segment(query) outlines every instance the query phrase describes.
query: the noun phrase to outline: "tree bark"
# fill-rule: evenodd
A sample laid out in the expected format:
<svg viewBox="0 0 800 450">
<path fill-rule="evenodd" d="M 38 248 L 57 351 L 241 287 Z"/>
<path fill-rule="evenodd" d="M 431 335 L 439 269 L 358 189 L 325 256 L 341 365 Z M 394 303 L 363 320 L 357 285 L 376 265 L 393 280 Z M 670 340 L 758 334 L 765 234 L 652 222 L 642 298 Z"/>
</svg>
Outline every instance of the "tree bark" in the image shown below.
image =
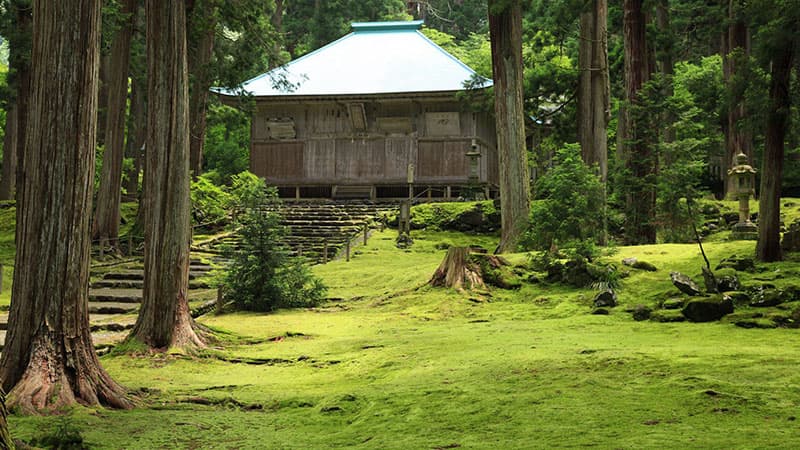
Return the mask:
<svg viewBox="0 0 800 450">
<path fill-rule="evenodd" d="M 16 182 L 17 158 L 17 110 L 15 105 L 9 102 L 9 106 L 6 113 L 5 134 L 3 144 L 3 155 L 2 178 L 0 178 L 0 200 L 11 200 L 14 198 Z"/>
<path fill-rule="evenodd" d="M 580 34 L 579 61 L 580 66 L 578 100 L 578 134 L 584 162 L 590 166 L 597 165 L 599 177 L 605 182 L 607 175 L 607 126 L 610 119 L 610 93 L 608 69 L 607 42 L 607 0 L 594 0 L 591 4 L 591 9 L 581 14 L 581 29 Z"/>
<path fill-rule="evenodd" d="M 14 11 L 13 16 L 15 20 L 15 31 L 8 36 L 10 49 L 9 60 L 10 68 L 7 80 L 8 84 L 12 91 L 13 96 L 7 116 L 6 133 L 6 139 L 4 143 L 4 159 L 2 179 L 0 183 L 0 200 L 10 200 L 15 198 L 16 185 L 19 181 L 19 172 L 24 151 L 30 84 L 30 50 L 32 34 L 32 14 L 29 4 L 16 0 L 8 4 Z M 12 108 L 14 112 L 12 121 L 13 131 L 8 123 Z"/>
<path fill-rule="evenodd" d="M 731 94 L 727 112 L 723 120 L 723 128 L 725 139 L 725 150 L 722 173 L 727 175 L 727 169 L 734 165 L 734 158 L 740 151 L 745 153 L 751 161 L 753 156 L 752 145 L 752 136 L 746 127 L 741 126 L 740 122 L 747 117 L 744 95 L 744 90 L 736 86 L 735 78 L 740 68 L 741 58 L 750 56 L 749 33 L 747 26 L 740 16 L 738 0 L 728 0 L 728 16 L 729 24 L 723 35 L 722 49 L 723 57 L 723 76 L 725 83 Z M 736 188 L 734 177 L 725 176 L 724 192 L 727 197 L 732 198 Z"/>
<path fill-rule="evenodd" d="M 88 314 L 89 252 L 89 217 L 85 212 L 91 210 L 95 150 L 100 27 L 100 0 L 34 0 L 34 11 L 30 105 L 23 162 L 20 169 L 16 235 L 17 247 L 8 334 L 0 363 L 0 377 L 6 390 L 10 389 L 9 404 L 30 412 L 77 403 L 90 405 L 102 404 L 124 408 L 131 406 L 124 391 L 102 368 L 93 348 Z"/>
<path fill-rule="evenodd" d="M 756 252 L 757 259 L 766 262 L 782 260 L 782 252 L 780 244 L 780 198 L 785 139 L 789 123 L 791 100 L 789 91 L 794 50 L 794 42 L 791 38 L 782 40 L 780 47 L 776 49 L 771 64 L 770 106 L 768 113 L 761 177 L 759 204 L 759 234 Z"/>
<path fill-rule="evenodd" d="M 269 57 L 268 65 L 269 69 L 273 69 L 281 64 L 281 59 L 280 57 L 284 34 L 283 24 L 284 4 L 284 0 L 275 0 L 274 10 L 271 16 L 271 24 L 278 37 L 275 41 L 273 45 L 272 53 Z"/>
<path fill-rule="evenodd" d="M 143 165 L 144 153 L 142 149 L 145 143 L 146 137 L 146 122 L 147 118 L 146 111 L 145 91 L 146 87 L 143 87 L 141 81 L 133 77 L 131 83 L 131 102 L 127 128 L 128 130 L 128 135 L 126 143 L 125 156 L 133 160 L 133 164 L 127 175 L 126 191 L 127 193 L 127 200 L 134 201 L 138 199 L 139 182 L 139 178 Z"/>
<path fill-rule="evenodd" d="M 212 82 L 209 66 L 213 54 L 216 26 L 216 22 L 213 5 L 203 5 L 199 8 L 195 7 L 191 8 L 191 15 L 188 26 L 190 31 L 196 38 L 196 44 L 189 49 L 190 98 L 189 102 L 190 114 L 190 169 L 195 179 L 202 174 L 203 152 L 206 128 L 206 111 L 208 95 Z"/>
<path fill-rule="evenodd" d="M 498 252 L 514 251 L 529 222 L 530 217 L 530 184 L 528 170 L 523 100 L 522 39 L 521 1 L 517 0 L 510 1 L 500 10 L 498 0 L 490 0 L 488 4 L 495 97 L 495 109 L 497 129 L 497 146 L 499 155 L 501 212 L 502 231 Z"/>
<path fill-rule="evenodd" d="M 189 121 L 186 22 L 186 9 L 184 0 L 165 2 L 159 0 L 146 0 L 147 29 L 148 100 L 144 211 L 145 217 L 144 278 L 143 301 L 138 318 L 130 337 L 156 349 L 201 347 L 205 344 L 196 331 L 189 311 L 187 294 L 191 232 L 190 222 Z"/>
<path fill-rule="evenodd" d="M 662 36 L 661 42 L 665 44 L 658 49 L 658 66 L 660 73 L 665 77 L 665 89 L 664 96 L 669 97 L 674 95 L 673 83 L 674 69 L 673 46 L 674 46 L 670 22 L 669 0 L 660 0 L 656 6 L 656 18 L 657 26 Z M 675 131 L 673 125 L 676 119 L 672 113 L 668 111 L 663 114 L 662 129 L 661 138 L 663 143 L 671 143 L 675 141 Z M 665 163 L 670 164 L 673 158 L 671 154 L 665 154 Z"/>
<path fill-rule="evenodd" d="M 124 24 L 115 34 L 111 49 L 107 96 L 105 144 L 101 177 L 92 227 L 92 239 L 97 240 L 107 240 L 114 248 L 118 248 L 118 239 L 119 235 L 122 170 L 124 154 L 125 126 L 125 116 L 127 108 L 129 68 L 130 63 L 131 45 L 137 0 L 122 0 L 122 13 L 129 15 Z"/>
<path fill-rule="evenodd" d="M 648 244 L 656 242 L 655 212 L 656 199 L 655 178 L 657 172 L 657 156 L 648 136 L 647 124 L 636 110 L 640 100 L 638 96 L 639 92 L 650 76 L 650 63 L 645 30 L 646 20 L 642 5 L 642 0 L 624 0 L 623 7 L 624 12 L 623 25 L 625 64 L 625 92 L 626 96 L 624 150 L 626 167 L 633 180 L 632 187 L 626 194 L 626 212 L 625 239 L 627 244 Z"/>
</svg>

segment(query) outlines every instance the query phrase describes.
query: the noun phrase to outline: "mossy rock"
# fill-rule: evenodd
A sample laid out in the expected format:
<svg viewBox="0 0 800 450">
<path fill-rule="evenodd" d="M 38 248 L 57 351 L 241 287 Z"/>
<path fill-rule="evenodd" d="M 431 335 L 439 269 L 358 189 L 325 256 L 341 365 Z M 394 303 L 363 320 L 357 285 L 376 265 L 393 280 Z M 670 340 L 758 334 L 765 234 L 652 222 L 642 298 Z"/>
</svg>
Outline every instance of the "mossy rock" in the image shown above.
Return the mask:
<svg viewBox="0 0 800 450">
<path fill-rule="evenodd" d="M 756 268 L 754 259 L 749 257 L 739 257 L 735 255 L 724 259 L 716 266 L 715 270 L 720 270 L 726 268 L 735 269 L 733 270 L 740 271 L 755 272 Z"/>
<path fill-rule="evenodd" d="M 640 304 L 635 306 L 632 310 L 632 315 L 633 319 L 637 321 L 641 321 L 648 320 L 652 313 L 652 309 L 645 305 Z"/>
<path fill-rule="evenodd" d="M 794 300 L 794 292 L 781 289 L 768 289 L 763 291 L 759 297 L 753 299 L 749 306 L 758 307 L 772 307 Z"/>
<path fill-rule="evenodd" d="M 728 314 L 733 313 L 734 309 L 732 299 L 719 295 L 714 296 L 694 298 L 688 301 L 682 310 L 683 315 L 693 322 L 707 322 L 716 321 Z"/>
<path fill-rule="evenodd" d="M 683 322 L 687 320 L 680 310 L 658 310 L 651 313 L 649 320 L 656 322 L 665 323 Z"/>
<path fill-rule="evenodd" d="M 735 325 L 742 328 L 747 328 L 768 329 L 777 328 L 777 325 L 774 321 L 767 318 L 752 318 L 750 319 L 741 319 L 734 322 Z"/>
<path fill-rule="evenodd" d="M 668 310 L 678 310 L 683 308 L 685 304 L 686 300 L 683 298 L 671 298 L 664 301 L 661 305 L 663 309 Z"/>
<path fill-rule="evenodd" d="M 729 292 L 724 292 L 723 296 L 727 297 L 733 302 L 734 306 L 741 306 L 748 305 L 751 301 L 751 296 L 747 292 L 741 291 L 733 291 Z"/>
<path fill-rule="evenodd" d="M 654 272 L 658 270 L 658 268 L 654 265 L 648 262 L 644 261 L 637 261 L 632 264 L 633 268 L 646 271 Z"/>
</svg>

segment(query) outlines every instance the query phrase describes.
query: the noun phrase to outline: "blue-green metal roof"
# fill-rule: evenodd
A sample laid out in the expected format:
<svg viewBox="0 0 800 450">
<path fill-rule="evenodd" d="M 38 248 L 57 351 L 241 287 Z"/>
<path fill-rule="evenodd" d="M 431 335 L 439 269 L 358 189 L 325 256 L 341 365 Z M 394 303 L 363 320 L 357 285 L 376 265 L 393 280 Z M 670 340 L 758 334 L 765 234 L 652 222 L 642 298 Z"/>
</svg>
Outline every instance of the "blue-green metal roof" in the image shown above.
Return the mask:
<svg viewBox="0 0 800 450">
<path fill-rule="evenodd" d="M 465 82 L 473 77 L 474 71 L 427 38 L 419 31 L 423 21 L 402 22 L 375 22 L 353 23 L 351 33 L 313 52 L 243 83 L 242 89 L 256 97 L 323 96 L 403 93 L 421 93 L 463 90 Z M 220 94 L 235 95 L 234 91 L 213 89 Z M 486 80 L 484 87 L 491 86 L 491 80 Z"/>
</svg>

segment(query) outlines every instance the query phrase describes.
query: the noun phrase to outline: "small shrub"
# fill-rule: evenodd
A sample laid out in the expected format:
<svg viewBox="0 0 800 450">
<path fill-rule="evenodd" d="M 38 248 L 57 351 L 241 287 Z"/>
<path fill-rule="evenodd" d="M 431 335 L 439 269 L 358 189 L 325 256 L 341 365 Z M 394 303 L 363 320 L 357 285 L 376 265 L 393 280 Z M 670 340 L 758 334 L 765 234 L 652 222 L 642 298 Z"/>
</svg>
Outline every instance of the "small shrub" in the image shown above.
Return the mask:
<svg viewBox="0 0 800 450">
<path fill-rule="evenodd" d="M 604 206 L 603 187 L 600 180 L 582 160 L 578 145 L 567 145 L 556 152 L 556 165 L 537 181 L 536 190 L 539 199 L 533 203 L 531 214 L 531 226 L 523 238 L 523 245 L 529 249 L 546 250 L 557 247 L 564 248 L 574 248 L 585 257 L 592 256 L 595 251 L 591 248 L 602 236 L 604 225 Z"/>
<path fill-rule="evenodd" d="M 227 297 L 237 308 L 254 311 L 270 311 L 280 308 L 316 306 L 324 297 L 326 290 L 321 281 L 313 276 L 302 259 L 290 257 L 288 248 L 283 242 L 285 231 L 280 224 L 280 218 L 273 208 L 269 208 L 271 202 L 277 201 L 275 189 L 265 189 L 262 194 L 248 199 L 253 202 L 250 207 L 240 214 L 237 219 L 240 240 L 238 249 L 229 251 L 232 262 L 225 279 Z"/>
</svg>

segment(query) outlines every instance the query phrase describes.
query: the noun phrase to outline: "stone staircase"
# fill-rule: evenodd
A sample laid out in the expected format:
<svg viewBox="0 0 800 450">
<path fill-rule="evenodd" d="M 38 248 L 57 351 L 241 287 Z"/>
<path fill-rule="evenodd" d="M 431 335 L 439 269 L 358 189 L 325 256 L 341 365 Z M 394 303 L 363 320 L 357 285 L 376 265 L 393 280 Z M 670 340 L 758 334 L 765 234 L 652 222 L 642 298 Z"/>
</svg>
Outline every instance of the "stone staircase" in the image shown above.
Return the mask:
<svg viewBox="0 0 800 450">
<path fill-rule="evenodd" d="M 106 352 L 126 337 L 135 323 L 137 314 L 142 298 L 143 279 L 144 273 L 141 261 L 131 260 L 118 266 L 110 267 L 93 266 L 89 294 L 89 303 L 90 325 L 95 346 L 98 352 Z M 210 288 L 207 278 L 214 267 L 194 257 L 190 262 L 189 300 L 192 307 L 213 301 L 216 297 L 216 290 Z M 8 313 L 0 313 L 0 343 L 4 343 L 7 328 Z"/>
<path fill-rule="evenodd" d="M 332 201 L 296 202 L 287 202 L 276 206 L 273 210 L 282 215 L 281 224 L 287 228 L 285 242 L 290 248 L 293 255 L 302 254 L 313 262 L 320 263 L 326 258 L 324 254 L 326 247 L 328 260 L 333 259 L 342 252 L 347 242 L 362 233 L 365 225 L 375 227 L 382 215 L 396 212 L 398 205 L 390 203 L 376 203 L 368 201 Z M 234 232 L 199 244 L 195 249 L 219 254 L 223 246 L 236 247 L 238 243 Z"/>
</svg>

